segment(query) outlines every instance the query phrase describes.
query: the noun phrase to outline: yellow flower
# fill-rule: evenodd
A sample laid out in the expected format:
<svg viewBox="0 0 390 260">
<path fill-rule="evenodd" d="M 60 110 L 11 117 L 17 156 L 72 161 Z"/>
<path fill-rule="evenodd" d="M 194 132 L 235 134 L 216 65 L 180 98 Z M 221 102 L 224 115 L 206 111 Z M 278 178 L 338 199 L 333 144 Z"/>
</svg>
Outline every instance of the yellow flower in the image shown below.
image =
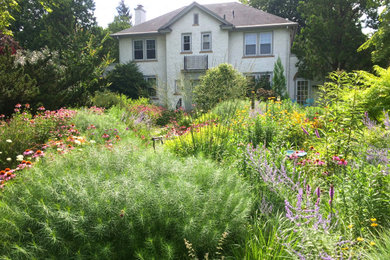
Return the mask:
<svg viewBox="0 0 390 260">
<path fill-rule="evenodd" d="M 371 246 L 375 246 L 377 244 L 375 242 L 371 241 L 370 244 Z"/>
<path fill-rule="evenodd" d="M 342 250 L 348 250 L 349 248 L 350 247 L 346 247 L 342 248 Z"/>
<path fill-rule="evenodd" d="M 376 218 L 372 218 L 370 219 L 372 222 L 376 222 Z"/>
<path fill-rule="evenodd" d="M 378 224 L 374 222 L 374 223 L 371 224 L 372 227 L 377 227 L 378 225 Z"/>
<path fill-rule="evenodd" d="M 360 237 L 359 238 L 358 236 L 357 241 L 360 242 L 364 241 L 364 238 Z"/>
<path fill-rule="evenodd" d="M 353 225 L 351 224 L 347 226 L 349 227 L 347 228 L 352 229 L 353 227 Z"/>
</svg>

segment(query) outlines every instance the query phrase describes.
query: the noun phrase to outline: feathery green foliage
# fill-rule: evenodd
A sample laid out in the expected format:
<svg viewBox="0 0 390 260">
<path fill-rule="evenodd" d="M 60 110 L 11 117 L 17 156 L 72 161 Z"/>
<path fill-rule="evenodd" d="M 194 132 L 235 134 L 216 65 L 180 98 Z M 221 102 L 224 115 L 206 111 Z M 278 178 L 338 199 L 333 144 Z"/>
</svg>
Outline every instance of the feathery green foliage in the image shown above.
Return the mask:
<svg viewBox="0 0 390 260">
<path fill-rule="evenodd" d="M 186 250 L 183 242 L 185 238 L 192 242 L 199 256 L 215 251 L 220 235 L 226 231 L 231 235 L 228 239 L 229 244 L 240 242 L 245 235 L 246 220 L 251 204 L 248 186 L 230 171 L 219 169 L 212 162 L 191 158 L 182 161 L 167 153 L 152 153 L 139 149 L 137 143 L 123 142 L 111 151 L 104 148 L 86 147 L 65 156 L 54 156 L 54 160 L 46 158 L 7 187 L 1 195 L 0 212 L 2 217 L 0 239 L 0 254 L 2 258 L 65 258 L 124 259 L 138 258 L 145 259 L 183 259 L 186 255 Z"/>
</svg>

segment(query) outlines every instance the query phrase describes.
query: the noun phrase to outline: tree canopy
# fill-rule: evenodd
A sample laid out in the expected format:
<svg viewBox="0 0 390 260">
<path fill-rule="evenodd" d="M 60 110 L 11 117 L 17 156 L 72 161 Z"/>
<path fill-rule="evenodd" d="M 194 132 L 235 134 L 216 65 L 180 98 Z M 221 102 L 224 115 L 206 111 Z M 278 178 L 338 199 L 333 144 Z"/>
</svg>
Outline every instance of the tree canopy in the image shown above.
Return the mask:
<svg viewBox="0 0 390 260">
<path fill-rule="evenodd" d="M 93 0 L 57 0 L 47 1 L 44 7 L 40 2 L 42 1 L 19 0 L 17 9 L 11 9 L 10 13 L 14 19 L 8 28 L 13 32 L 15 38 L 23 48 L 31 50 L 38 50 L 46 46 L 50 49 L 55 50 L 60 50 L 65 49 L 73 37 L 74 33 L 79 29 L 85 31 L 90 30 L 97 25 L 94 15 L 95 4 Z"/>
<path fill-rule="evenodd" d="M 368 49 L 372 49 L 372 61 L 375 63 L 380 65 L 384 67 L 390 66 L 390 1 L 387 1 L 382 12 L 380 16 L 379 22 L 379 27 L 377 31 L 372 35 L 372 37 L 359 48 L 359 51 L 367 50 Z"/>
</svg>

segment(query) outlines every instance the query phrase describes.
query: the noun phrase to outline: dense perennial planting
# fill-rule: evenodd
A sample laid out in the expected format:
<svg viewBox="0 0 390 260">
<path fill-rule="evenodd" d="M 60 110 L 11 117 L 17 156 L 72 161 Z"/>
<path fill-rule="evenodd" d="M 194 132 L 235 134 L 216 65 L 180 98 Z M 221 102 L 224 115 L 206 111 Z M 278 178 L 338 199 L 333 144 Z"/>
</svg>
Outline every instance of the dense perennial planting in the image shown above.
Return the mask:
<svg viewBox="0 0 390 260">
<path fill-rule="evenodd" d="M 1 121 L 0 131 L 6 134 L 2 146 L 4 169 L 0 173 L 3 203 L 8 206 L 0 207 L 0 213 L 11 225 L 3 225 L 0 240 L 1 250 L 6 257 L 75 257 L 74 251 L 78 256 L 104 258 L 126 258 L 201 259 L 229 257 L 236 259 L 388 259 L 390 239 L 386 234 L 390 227 L 390 186 L 389 167 L 390 128 L 389 111 L 384 110 L 379 118 L 372 118 L 357 101 L 357 77 L 343 73 L 331 75 L 333 81 L 321 89 L 318 107 L 302 107 L 288 100 L 279 101 L 274 98 L 252 104 L 247 100 L 228 100 L 218 104 L 208 112 L 200 111 L 185 112 L 181 109 L 171 111 L 148 103 L 147 99 L 129 100 L 119 97 L 120 103 L 107 110 L 95 107 L 76 111 L 64 109 L 52 112 L 42 109 L 34 117 L 17 105 L 13 118 Z M 22 126 L 31 131 L 17 139 L 18 131 L 11 131 L 13 126 Z M 32 137 L 36 138 L 26 146 L 16 145 L 18 140 L 28 140 Z M 33 231 L 23 231 L 28 219 L 32 225 L 28 227 Z M 16 178 L 22 170 L 30 173 Z M 34 193 L 39 193 L 40 200 L 34 200 Z M 28 211 L 18 214 L 19 210 L 27 207 Z M 30 181 L 42 180 L 31 185 Z M 38 190 L 47 191 L 46 196 Z M 13 198 L 27 198 L 18 201 Z"/>
</svg>

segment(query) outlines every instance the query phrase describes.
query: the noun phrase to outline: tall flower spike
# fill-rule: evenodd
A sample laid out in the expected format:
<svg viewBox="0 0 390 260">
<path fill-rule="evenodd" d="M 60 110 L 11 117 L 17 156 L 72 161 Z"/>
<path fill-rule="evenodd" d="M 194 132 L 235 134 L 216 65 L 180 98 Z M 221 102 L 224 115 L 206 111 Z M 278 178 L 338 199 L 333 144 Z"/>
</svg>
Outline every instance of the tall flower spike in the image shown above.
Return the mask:
<svg viewBox="0 0 390 260">
<path fill-rule="evenodd" d="M 310 135 L 309 134 L 306 129 L 302 126 L 301 127 L 303 131 L 306 135 Z"/>
<path fill-rule="evenodd" d="M 330 199 L 333 200 L 334 194 L 334 188 L 333 184 L 331 184 L 329 192 Z"/>
<path fill-rule="evenodd" d="M 321 138 L 319 134 L 318 129 L 315 129 L 315 134 L 317 138 Z"/>
<path fill-rule="evenodd" d="M 321 190 L 320 187 L 317 187 L 315 191 L 318 198 L 319 198 L 321 194 Z"/>
</svg>

